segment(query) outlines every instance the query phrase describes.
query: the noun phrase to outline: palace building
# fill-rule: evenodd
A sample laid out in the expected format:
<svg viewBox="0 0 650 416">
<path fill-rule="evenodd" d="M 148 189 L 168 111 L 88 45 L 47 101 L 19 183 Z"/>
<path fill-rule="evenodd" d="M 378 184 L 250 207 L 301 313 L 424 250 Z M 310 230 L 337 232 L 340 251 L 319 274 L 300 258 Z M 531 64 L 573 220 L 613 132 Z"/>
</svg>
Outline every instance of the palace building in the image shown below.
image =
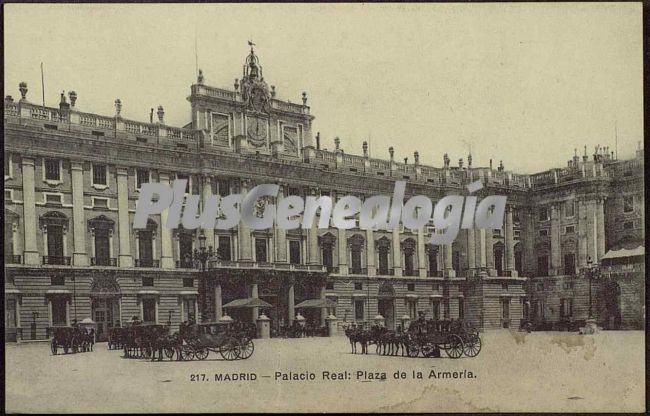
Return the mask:
<svg viewBox="0 0 650 416">
<path fill-rule="evenodd" d="M 643 149 L 632 160 L 617 160 L 607 148 L 597 147 L 593 154 L 575 155 L 566 166 L 531 175 L 516 174 L 503 168 L 474 166 L 470 155 L 453 167 L 446 154 L 441 167 L 421 165 L 417 151 L 412 163 L 395 161 L 391 147 L 385 159 L 370 158 L 365 142 L 359 155 L 347 153 L 337 137 L 334 151 L 321 150 L 319 134 L 312 131 L 313 117 L 304 91 L 298 104 L 279 99 L 274 86 L 267 83 L 258 57 L 252 49 L 232 90 L 208 86 L 201 71 L 190 92 L 191 120 L 185 127 L 167 126 L 162 106 L 148 123 L 122 118 L 122 101 L 115 99 L 115 114 L 106 116 L 81 111 L 75 91 L 62 96 L 58 109 L 30 103 L 27 83 L 19 84 L 20 100 L 7 96 L 4 101 L 5 173 L 5 334 L 8 340 L 45 339 L 51 327 L 91 318 L 97 323 L 99 339 L 104 339 L 109 329 L 138 317 L 144 321 L 171 325 L 173 331 L 185 320 L 209 321 L 221 318 L 226 304 L 261 299 L 273 307 L 225 310 L 232 317 L 246 320 L 267 314 L 274 334 L 291 324 L 299 311 L 309 321 L 323 324 L 327 316 L 336 316 L 338 324 L 371 322 L 379 313 L 391 329 L 424 311 L 429 319 L 465 319 L 482 328 L 518 328 L 523 320 L 549 322 L 586 319 L 590 311 L 607 327 L 642 327 L 645 318 L 644 205 Z M 477 195 L 507 195 L 508 201 L 503 230 L 462 230 L 453 244 L 438 247 L 426 244 L 434 228 L 383 230 L 340 229 L 250 230 L 243 222 L 231 230 L 190 230 L 165 228 L 167 213 L 150 216 L 146 229 L 132 228 L 141 184 L 149 182 L 169 183 L 175 179 L 188 179 L 187 193 L 200 195 L 243 193 L 260 183 L 280 184 L 278 199 L 291 195 L 359 196 L 362 200 L 372 195 L 391 194 L 396 180 L 407 180 L 406 195 L 426 195 L 435 202 L 448 194 L 468 195 L 466 185 L 479 179 L 485 186 Z M 295 309 L 302 301 L 330 299 L 336 307 Z"/>
</svg>

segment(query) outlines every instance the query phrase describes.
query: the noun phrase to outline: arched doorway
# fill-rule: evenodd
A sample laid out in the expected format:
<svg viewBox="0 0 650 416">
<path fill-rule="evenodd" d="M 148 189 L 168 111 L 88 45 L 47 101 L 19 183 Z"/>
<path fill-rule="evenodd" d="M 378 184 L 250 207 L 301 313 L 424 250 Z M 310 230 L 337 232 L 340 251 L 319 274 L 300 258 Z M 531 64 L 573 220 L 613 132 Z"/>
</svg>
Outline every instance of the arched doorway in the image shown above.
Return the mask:
<svg viewBox="0 0 650 416">
<path fill-rule="evenodd" d="M 621 325 L 621 319 L 620 300 L 621 290 L 618 282 L 606 280 L 603 283 L 599 291 L 599 295 L 597 301 L 597 305 L 599 321 L 599 325 L 606 329 L 620 329 Z"/>
<path fill-rule="evenodd" d="M 493 246 L 494 266 L 498 276 L 503 276 L 503 268 L 505 248 L 503 242 L 498 242 Z"/>
<path fill-rule="evenodd" d="M 378 295 L 378 313 L 383 316 L 385 320 L 385 324 L 388 329 L 395 329 L 395 290 L 390 282 L 383 282 L 379 288 Z"/>
<path fill-rule="evenodd" d="M 97 326 L 97 330 L 96 337 L 97 341 L 106 341 L 110 328 L 121 326 L 121 304 L 120 300 L 121 292 L 120 287 L 115 278 L 115 276 L 99 274 L 94 277 L 91 286 L 91 310 L 92 318 L 95 322 Z"/>
</svg>

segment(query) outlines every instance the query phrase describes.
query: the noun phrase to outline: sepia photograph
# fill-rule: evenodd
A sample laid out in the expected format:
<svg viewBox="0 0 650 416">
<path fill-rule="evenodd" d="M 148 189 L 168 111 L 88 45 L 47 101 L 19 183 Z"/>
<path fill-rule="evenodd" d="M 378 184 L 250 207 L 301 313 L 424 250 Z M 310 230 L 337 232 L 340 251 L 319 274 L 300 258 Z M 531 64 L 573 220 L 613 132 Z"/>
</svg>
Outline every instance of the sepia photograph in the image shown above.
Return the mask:
<svg viewBox="0 0 650 416">
<path fill-rule="evenodd" d="M 535 3 L 85 4 L 59 3 L 4 3 L 4 403 L 6 413 L 225 413 L 646 412 L 646 333 L 643 3 Z"/>
</svg>

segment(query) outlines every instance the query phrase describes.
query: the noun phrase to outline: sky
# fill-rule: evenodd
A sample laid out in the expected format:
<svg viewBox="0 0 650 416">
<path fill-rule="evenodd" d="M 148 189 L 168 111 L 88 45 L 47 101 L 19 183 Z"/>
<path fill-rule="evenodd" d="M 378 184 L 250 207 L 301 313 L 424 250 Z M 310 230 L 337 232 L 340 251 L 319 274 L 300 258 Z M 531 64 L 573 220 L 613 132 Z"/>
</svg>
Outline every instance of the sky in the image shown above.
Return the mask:
<svg viewBox="0 0 650 416">
<path fill-rule="evenodd" d="M 362 154 L 362 142 L 369 139 L 371 157 L 388 158 L 389 145 L 395 148 L 395 159 L 412 158 L 417 149 L 421 163 L 440 167 L 447 152 L 454 166 L 471 151 L 474 166 L 487 166 L 490 159 L 517 173 L 531 173 L 564 166 L 576 147 L 581 155 L 586 144 L 590 156 L 597 145 L 614 147 L 617 130 L 619 159 L 632 157 L 643 136 L 642 3 L 507 3 L 503 4 L 136 4 L 122 5 L 6 4 L 4 18 L 5 93 L 19 99 L 18 82 L 28 82 L 28 100 L 39 104 L 42 99 L 40 64 L 44 65 L 46 106 L 58 106 L 60 91 L 76 90 L 78 110 L 113 116 L 116 97 L 123 102 L 123 117 L 148 122 L 150 108 L 163 105 L 168 125 L 182 126 L 190 122 L 190 106 L 186 99 L 196 78 L 196 65 L 203 70 L 208 85 L 232 90 L 235 78 L 240 78 L 250 39 L 254 40 L 266 82 L 276 86 L 277 98 L 298 103 L 306 90 L 314 119 L 313 132 L 320 131 L 322 147 L 334 149 L 334 138 L 338 136 L 346 153 Z"/>
</svg>

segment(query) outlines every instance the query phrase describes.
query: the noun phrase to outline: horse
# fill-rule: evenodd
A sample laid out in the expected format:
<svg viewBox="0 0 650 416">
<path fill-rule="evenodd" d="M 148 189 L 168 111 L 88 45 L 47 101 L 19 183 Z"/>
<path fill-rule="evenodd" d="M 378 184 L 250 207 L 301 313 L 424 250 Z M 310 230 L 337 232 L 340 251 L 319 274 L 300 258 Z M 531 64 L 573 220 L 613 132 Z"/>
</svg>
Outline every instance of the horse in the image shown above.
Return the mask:
<svg viewBox="0 0 650 416">
<path fill-rule="evenodd" d="M 352 354 L 356 354 L 357 350 L 356 348 L 356 344 L 358 341 L 361 345 L 362 350 L 361 353 L 363 354 L 367 354 L 367 347 L 370 340 L 371 336 L 369 332 L 357 327 L 354 325 L 345 329 L 345 333 L 349 340 L 351 345 Z"/>
</svg>

